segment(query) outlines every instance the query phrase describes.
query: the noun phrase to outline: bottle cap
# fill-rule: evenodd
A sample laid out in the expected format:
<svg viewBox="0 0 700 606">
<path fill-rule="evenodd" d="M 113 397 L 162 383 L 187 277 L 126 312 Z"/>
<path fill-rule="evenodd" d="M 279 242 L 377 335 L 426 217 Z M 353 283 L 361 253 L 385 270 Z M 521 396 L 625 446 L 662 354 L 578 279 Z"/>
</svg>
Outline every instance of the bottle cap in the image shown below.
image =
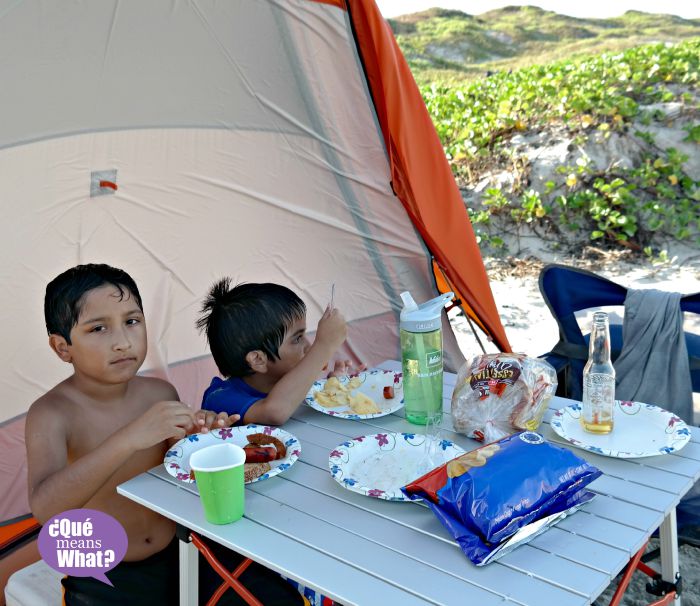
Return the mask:
<svg viewBox="0 0 700 606">
<path fill-rule="evenodd" d="M 414 311 L 418 309 L 418 307 L 409 291 L 405 291 L 400 294 L 402 300 L 404 304 L 404 311 Z"/>
<path fill-rule="evenodd" d="M 421 304 L 417 305 L 408 291 L 400 294 L 405 306 L 400 313 L 400 328 L 409 332 L 430 332 L 441 328 L 441 312 L 444 307 L 455 295 L 451 292 L 445 293 Z"/>
</svg>

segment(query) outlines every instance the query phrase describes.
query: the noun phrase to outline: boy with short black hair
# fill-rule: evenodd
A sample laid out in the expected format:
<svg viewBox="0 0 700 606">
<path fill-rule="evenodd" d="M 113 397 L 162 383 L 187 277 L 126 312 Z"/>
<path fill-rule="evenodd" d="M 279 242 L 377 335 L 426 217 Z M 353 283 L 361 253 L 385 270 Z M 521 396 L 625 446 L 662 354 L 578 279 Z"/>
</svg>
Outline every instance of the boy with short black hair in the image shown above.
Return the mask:
<svg viewBox="0 0 700 606">
<path fill-rule="evenodd" d="M 306 336 L 306 308 L 302 300 L 291 290 L 281 285 L 269 283 L 243 283 L 231 288 L 231 278 L 223 278 L 212 287 L 202 307 L 202 314 L 197 322 L 198 329 L 205 331 L 214 360 L 225 380 L 215 377 L 204 394 L 202 406 L 214 411 L 240 415 L 242 423 L 253 423 L 279 425 L 284 424 L 303 400 L 324 366 L 344 342 L 347 332 L 346 322 L 339 310 L 328 307 L 319 322 L 314 343 L 310 344 Z M 348 361 L 336 362 L 333 374 L 345 374 L 351 365 Z"/>
<path fill-rule="evenodd" d="M 174 386 L 160 379 L 136 376 L 147 352 L 147 337 L 141 297 L 134 281 L 126 272 L 106 265 L 89 264 L 72 267 L 47 285 L 44 310 L 50 346 L 62 361 L 72 364 L 74 373 L 34 402 L 27 413 L 26 440 L 28 459 L 29 504 L 36 518 L 43 523 L 66 509 L 95 508 L 112 516 L 123 525 L 129 541 L 124 561 L 107 573 L 114 588 L 88 577 L 64 577 L 64 604 L 137 605 L 170 605 L 178 603 L 178 550 L 172 521 L 116 493 L 116 486 L 161 463 L 169 445 L 190 433 L 231 425 L 239 417 L 202 410 L 194 413 L 180 401 Z M 278 604 L 301 603 L 299 595 L 271 571 L 255 566 L 263 571 L 265 587 L 283 587 Z M 216 588 L 200 581 L 200 598 Z M 255 595 L 254 582 L 247 582 L 244 574 L 240 579 Z M 232 603 L 242 603 L 236 596 Z"/>
</svg>

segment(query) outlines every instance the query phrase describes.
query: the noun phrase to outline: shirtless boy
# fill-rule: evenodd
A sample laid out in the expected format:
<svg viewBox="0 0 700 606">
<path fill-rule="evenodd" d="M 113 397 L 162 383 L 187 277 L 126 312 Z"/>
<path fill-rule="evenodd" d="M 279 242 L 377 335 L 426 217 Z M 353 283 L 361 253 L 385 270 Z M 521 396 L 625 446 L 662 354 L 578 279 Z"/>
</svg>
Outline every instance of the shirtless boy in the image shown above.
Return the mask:
<svg viewBox="0 0 700 606">
<path fill-rule="evenodd" d="M 33 403 L 27 415 L 26 426 L 30 506 L 40 523 L 66 510 L 80 508 L 98 509 L 118 519 L 128 535 L 128 548 L 123 562 L 107 573 L 114 588 L 88 577 L 64 577 L 65 604 L 178 604 L 177 547 L 174 522 L 116 493 L 116 486 L 161 463 L 168 446 L 188 434 L 233 424 L 239 416 L 201 410 L 195 413 L 180 401 L 174 386 L 160 379 L 135 376 L 147 354 L 147 334 L 141 299 L 136 284 L 126 272 L 106 265 L 79 265 L 64 272 L 46 286 L 45 315 L 50 347 L 62 361 L 73 365 L 73 374 Z"/>
</svg>

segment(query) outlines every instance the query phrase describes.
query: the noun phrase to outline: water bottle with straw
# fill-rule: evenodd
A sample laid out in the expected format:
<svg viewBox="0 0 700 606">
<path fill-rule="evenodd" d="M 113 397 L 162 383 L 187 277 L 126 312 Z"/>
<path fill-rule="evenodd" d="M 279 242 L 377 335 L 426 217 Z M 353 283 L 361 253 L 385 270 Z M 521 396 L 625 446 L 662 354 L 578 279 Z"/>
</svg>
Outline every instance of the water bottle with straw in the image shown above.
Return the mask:
<svg viewBox="0 0 700 606">
<path fill-rule="evenodd" d="M 400 315 L 400 337 L 401 343 L 405 416 L 411 423 L 423 425 L 440 423 L 442 415 L 443 371 L 442 326 L 441 315 L 443 307 L 454 297 L 453 293 L 446 293 L 419 305 L 414 300 L 408 291 L 401 293 L 404 306 Z"/>
</svg>

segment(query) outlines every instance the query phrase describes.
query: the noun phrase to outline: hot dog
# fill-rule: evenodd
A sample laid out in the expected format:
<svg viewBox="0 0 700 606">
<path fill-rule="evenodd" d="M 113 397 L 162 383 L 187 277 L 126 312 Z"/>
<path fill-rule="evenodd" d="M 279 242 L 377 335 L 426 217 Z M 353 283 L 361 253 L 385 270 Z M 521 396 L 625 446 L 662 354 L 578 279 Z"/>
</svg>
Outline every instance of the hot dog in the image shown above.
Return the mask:
<svg viewBox="0 0 700 606">
<path fill-rule="evenodd" d="M 248 463 L 260 463 L 275 460 L 277 453 L 277 449 L 273 446 L 268 446 L 246 445 L 244 449 L 246 457 L 245 462 Z"/>
<path fill-rule="evenodd" d="M 270 444 L 276 448 L 276 453 L 275 460 L 286 457 L 286 453 L 287 453 L 285 445 L 279 440 L 273 436 L 262 433 L 255 433 L 253 434 L 248 434 L 246 437 L 249 443 L 256 446 L 262 446 Z"/>
</svg>

